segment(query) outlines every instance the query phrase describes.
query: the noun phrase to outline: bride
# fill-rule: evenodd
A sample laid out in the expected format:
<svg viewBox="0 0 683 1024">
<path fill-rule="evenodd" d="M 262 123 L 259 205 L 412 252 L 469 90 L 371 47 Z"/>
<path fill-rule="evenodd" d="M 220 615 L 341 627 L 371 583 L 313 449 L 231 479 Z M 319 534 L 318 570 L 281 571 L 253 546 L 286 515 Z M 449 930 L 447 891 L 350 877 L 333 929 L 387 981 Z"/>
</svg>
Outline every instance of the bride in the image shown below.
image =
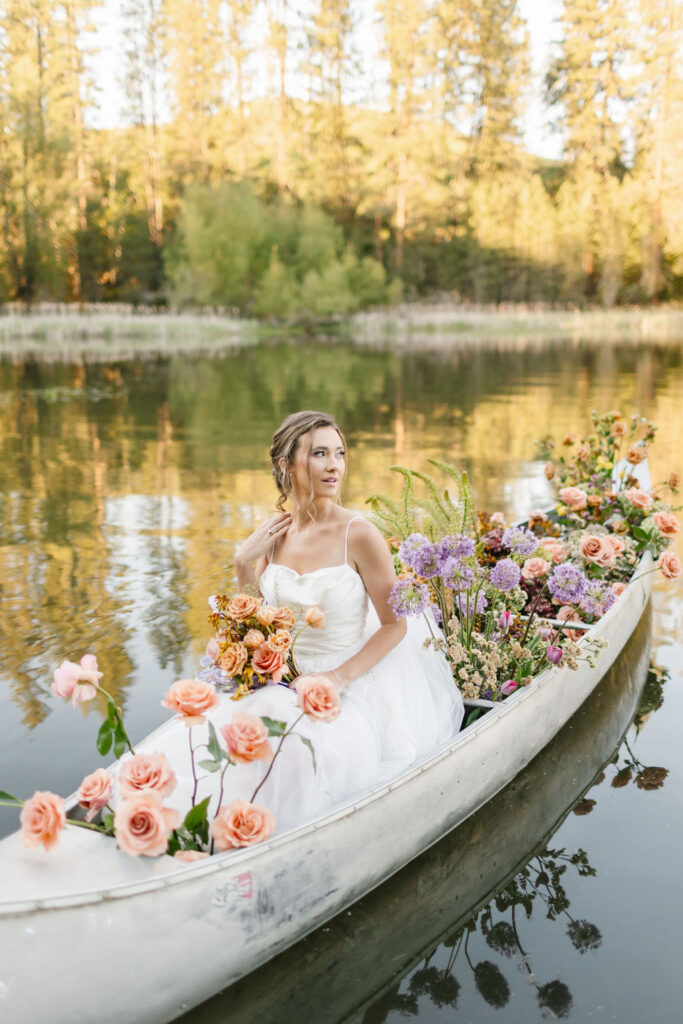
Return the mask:
<svg viewBox="0 0 683 1024">
<path fill-rule="evenodd" d="M 253 532 L 236 551 L 235 563 L 238 585 L 257 584 L 268 605 L 290 607 L 301 621 L 307 610 L 317 605 L 325 614 L 324 629 L 304 629 L 296 641 L 294 653 L 299 672 L 324 676 L 341 691 L 342 712 L 334 721 L 316 721 L 304 716 L 294 729 L 308 744 L 289 736 L 258 794 L 258 802 L 274 814 L 277 833 L 301 825 L 393 778 L 458 733 L 465 708 L 444 656 L 422 644 L 430 634 L 425 620 L 397 620 L 388 601 L 396 579 L 392 557 L 377 527 L 340 505 L 340 493 L 346 470 L 345 438 L 331 416 L 306 410 L 288 416 L 275 433 L 270 450 L 273 474 L 279 494 L 278 513 Z M 292 724 L 301 715 L 296 690 L 279 684 L 262 687 L 235 703 L 223 695 L 220 706 L 208 714 L 218 728 L 226 723 L 226 713 L 248 713 Z M 246 800 L 264 776 L 263 764 L 235 764 L 226 774 L 222 806 L 239 797 Z M 179 782 L 189 782 L 190 766 L 179 774 Z M 171 760 L 178 767 L 179 749 Z"/>
</svg>

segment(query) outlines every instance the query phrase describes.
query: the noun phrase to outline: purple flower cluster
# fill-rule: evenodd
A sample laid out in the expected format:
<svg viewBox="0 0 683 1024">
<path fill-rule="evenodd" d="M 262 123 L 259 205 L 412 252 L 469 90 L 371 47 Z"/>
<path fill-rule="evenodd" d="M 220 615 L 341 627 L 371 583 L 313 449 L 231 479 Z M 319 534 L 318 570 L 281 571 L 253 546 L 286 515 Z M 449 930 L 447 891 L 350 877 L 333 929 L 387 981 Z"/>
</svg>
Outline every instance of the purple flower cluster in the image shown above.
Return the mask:
<svg viewBox="0 0 683 1024">
<path fill-rule="evenodd" d="M 404 564 L 414 569 L 413 560 L 415 556 L 425 545 L 431 546 L 428 538 L 422 534 L 414 533 L 404 540 L 399 547 L 398 553 L 401 560 Z"/>
<path fill-rule="evenodd" d="M 616 595 L 611 587 L 597 579 L 588 580 L 584 593 L 579 602 L 581 609 L 589 615 L 595 618 L 599 618 L 609 609 L 616 599 Z"/>
<path fill-rule="evenodd" d="M 481 614 L 485 611 L 488 606 L 488 600 L 482 592 L 478 592 L 476 599 L 476 609 L 474 595 L 465 593 L 458 593 L 455 599 L 455 603 L 460 613 L 464 615 Z"/>
<path fill-rule="evenodd" d="M 579 603 L 586 591 L 588 580 L 582 571 L 577 566 L 570 562 L 565 562 L 555 567 L 549 577 L 547 585 L 552 596 L 562 604 L 574 605 Z"/>
<path fill-rule="evenodd" d="M 441 575 L 447 587 L 456 592 L 460 592 L 469 588 L 473 582 L 476 574 L 474 568 L 453 557 L 447 559 L 441 568 Z"/>
<path fill-rule="evenodd" d="M 473 540 L 465 534 L 457 534 L 455 535 L 447 535 L 436 545 L 438 549 L 440 557 L 444 563 L 450 558 L 455 558 L 459 560 L 465 559 L 474 556 L 475 550 L 475 545 Z"/>
<path fill-rule="evenodd" d="M 397 619 L 408 617 L 416 617 L 423 613 L 430 603 L 430 598 L 428 585 L 412 580 L 398 580 L 390 593 L 389 602 Z"/>
<path fill-rule="evenodd" d="M 489 582 L 495 587 L 503 592 L 508 592 L 518 585 L 521 577 L 521 569 L 512 559 L 506 558 L 497 562 L 491 571 L 489 577 Z"/>
<path fill-rule="evenodd" d="M 475 547 L 472 539 L 462 534 L 446 536 L 436 543 L 431 543 L 426 536 L 417 533 L 409 536 L 399 547 L 400 560 L 409 567 L 418 575 L 427 580 L 439 575 L 445 576 L 452 573 L 454 560 L 459 562 L 474 555 Z M 468 581 L 467 585 L 471 582 L 472 576 Z"/>
<path fill-rule="evenodd" d="M 509 527 L 502 533 L 502 543 L 510 552 L 523 558 L 527 558 L 533 555 L 538 548 L 539 544 L 538 539 L 534 533 L 523 528 L 517 527 Z"/>
</svg>

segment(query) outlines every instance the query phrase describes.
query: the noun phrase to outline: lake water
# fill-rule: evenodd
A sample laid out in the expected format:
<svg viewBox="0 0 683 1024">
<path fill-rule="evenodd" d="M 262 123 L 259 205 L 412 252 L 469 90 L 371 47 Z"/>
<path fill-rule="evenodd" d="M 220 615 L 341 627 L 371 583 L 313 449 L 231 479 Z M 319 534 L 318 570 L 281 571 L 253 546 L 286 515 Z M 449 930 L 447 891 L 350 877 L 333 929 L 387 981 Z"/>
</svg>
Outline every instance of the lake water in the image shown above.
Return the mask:
<svg viewBox="0 0 683 1024">
<path fill-rule="evenodd" d="M 350 442 L 345 504 L 361 509 L 368 493 L 399 491 L 394 462 L 428 471 L 430 458 L 449 460 L 468 471 L 480 506 L 516 517 L 552 498 L 533 440 L 585 430 L 591 409 L 639 410 L 661 427 L 651 462 L 655 482 L 683 468 L 683 345 L 502 341 L 467 347 L 441 344 L 397 351 L 316 341 L 263 343 L 219 354 L 49 363 L 7 356 L 0 365 L 0 703 L 5 726 L 0 759 L 0 787 L 25 796 L 42 787 L 69 794 L 100 761 L 93 742 L 102 707 L 72 711 L 50 696 L 51 671 L 64 658 L 95 650 L 107 684 L 124 706 L 130 734 L 141 737 L 162 720 L 161 695 L 174 678 L 193 672 L 209 635 L 206 598 L 231 585 L 234 546 L 274 505 L 266 451 L 274 425 L 296 408 L 321 408 L 335 413 Z M 666 1024 L 681 1018 L 680 852 L 683 848 L 683 799 L 681 587 L 656 583 L 651 613 L 594 700 L 515 784 L 472 820 L 375 893 L 248 979 L 188 1015 L 189 1022 L 282 1022 L 305 1015 L 316 1024 L 327 1022 L 529 1022 L 548 1018 Z M 0 808 L 0 833 L 16 828 L 16 812 Z M 635 724 L 628 727 L 644 685 L 646 694 Z"/>
</svg>

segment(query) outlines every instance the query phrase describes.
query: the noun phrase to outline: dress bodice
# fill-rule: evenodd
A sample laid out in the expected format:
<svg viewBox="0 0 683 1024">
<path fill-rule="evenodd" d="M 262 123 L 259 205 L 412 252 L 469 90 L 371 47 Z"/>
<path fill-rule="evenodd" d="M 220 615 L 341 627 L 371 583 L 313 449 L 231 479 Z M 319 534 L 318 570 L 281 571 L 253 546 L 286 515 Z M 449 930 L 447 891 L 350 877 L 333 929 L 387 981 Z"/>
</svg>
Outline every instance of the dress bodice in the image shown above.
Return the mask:
<svg viewBox="0 0 683 1024">
<path fill-rule="evenodd" d="M 317 661 L 320 657 L 335 665 L 342 654 L 349 656 L 365 643 L 368 612 L 368 599 L 361 576 L 347 562 L 301 574 L 287 566 L 272 562 L 267 565 L 260 578 L 260 587 L 267 604 L 290 607 L 297 615 L 296 633 L 308 608 L 317 606 L 325 613 L 325 626 L 319 630 L 307 626 L 296 639 L 294 653 L 301 670 L 311 670 L 324 667 Z"/>
</svg>

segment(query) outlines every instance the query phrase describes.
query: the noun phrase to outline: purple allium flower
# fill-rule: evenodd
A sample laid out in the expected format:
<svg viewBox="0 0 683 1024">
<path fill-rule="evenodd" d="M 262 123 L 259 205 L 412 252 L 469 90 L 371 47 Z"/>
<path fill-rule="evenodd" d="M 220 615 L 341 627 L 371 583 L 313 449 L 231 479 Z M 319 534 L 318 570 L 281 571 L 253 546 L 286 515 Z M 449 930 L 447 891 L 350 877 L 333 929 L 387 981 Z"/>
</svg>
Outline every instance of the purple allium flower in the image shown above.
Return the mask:
<svg viewBox="0 0 683 1024">
<path fill-rule="evenodd" d="M 461 614 L 482 614 L 488 606 L 488 602 L 484 594 L 480 591 L 477 595 L 475 609 L 474 595 L 461 592 L 456 595 L 455 599 L 455 603 Z"/>
<path fill-rule="evenodd" d="M 456 558 L 448 558 L 441 568 L 441 575 L 446 585 L 451 589 L 457 592 L 465 590 L 469 588 L 475 578 L 475 570 L 471 566 L 467 565 Z"/>
<path fill-rule="evenodd" d="M 413 560 L 415 553 L 425 544 L 430 545 L 428 537 L 418 533 L 414 533 L 404 540 L 399 547 L 398 553 L 401 561 L 412 569 L 414 569 Z"/>
<path fill-rule="evenodd" d="M 497 562 L 491 571 L 489 576 L 489 580 L 492 585 L 503 592 L 511 591 L 519 583 L 521 576 L 521 571 L 519 566 L 508 557 Z"/>
<path fill-rule="evenodd" d="M 588 581 L 585 575 L 577 566 L 570 562 L 565 562 L 555 567 L 549 577 L 547 585 L 551 595 L 562 604 L 577 604 L 585 592 Z"/>
<path fill-rule="evenodd" d="M 502 544 L 509 549 L 512 553 L 524 558 L 532 556 L 539 547 L 539 540 L 533 532 L 519 527 L 509 527 L 502 533 Z"/>
<path fill-rule="evenodd" d="M 416 617 L 423 613 L 431 601 L 427 585 L 413 580 L 406 579 L 397 581 L 390 594 L 389 602 L 397 619 L 408 617 Z"/>
<path fill-rule="evenodd" d="M 512 613 L 508 610 L 504 610 L 500 615 L 499 622 L 499 626 L 502 631 L 507 632 L 509 629 L 512 619 Z"/>
<path fill-rule="evenodd" d="M 551 645 L 546 648 L 546 659 L 554 665 L 559 665 L 563 657 L 563 652 L 560 647 Z"/>
<path fill-rule="evenodd" d="M 485 700 L 493 700 L 494 694 L 493 690 L 489 688 L 481 692 L 481 697 Z"/>
<path fill-rule="evenodd" d="M 411 567 L 420 576 L 428 579 L 440 574 L 442 562 L 437 545 L 427 541 L 414 550 L 412 557 Z"/>
<path fill-rule="evenodd" d="M 441 559 L 445 563 L 449 558 L 464 559 L 474 556 L 475 548 L 474 542 L 471 538 L 464 534 L 457 534 L 444 536 L 437 545 Z"/>
<path fill-rule="evenodd" d="M 597 579 L 588 580 L 585 591 L 580 599 L 579 604 L 582 610 L 592 617 L 601 617 L 616 600 L 616 595 L 611 587 Z"/>
<path fill-rule="evenodd" d="M 513 679 L 508 679 L 502 684 L 500 688 L 500 692 L 505 696 L 509 695 L 517 689 L 518 685 L 517 681 Z"/>
</svg>

